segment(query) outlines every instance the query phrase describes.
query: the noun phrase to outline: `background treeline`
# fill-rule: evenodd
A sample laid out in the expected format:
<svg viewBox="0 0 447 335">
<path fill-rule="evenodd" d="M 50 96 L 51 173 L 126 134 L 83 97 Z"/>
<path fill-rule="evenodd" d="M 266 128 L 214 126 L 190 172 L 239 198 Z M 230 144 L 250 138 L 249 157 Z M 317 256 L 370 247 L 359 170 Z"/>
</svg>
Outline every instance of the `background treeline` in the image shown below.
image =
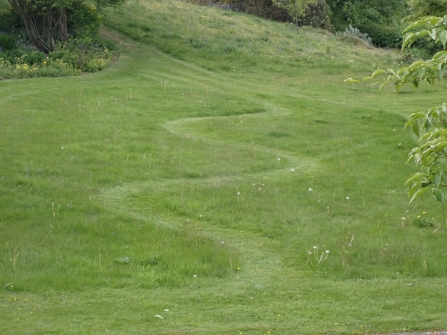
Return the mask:
<svg viewBox="0 0 447 335">
<path fill-rule="evenodd" d="M 369 36 L 374 46 L 389 48 L 400 48 L 402 41 L 402 31 L 407 24 L 409 20 L 414 20 L 424 16 L 431 15 L 443 16 L 447 14 L 447 0 L 316 0 L 305 4 L 305 10 L 296 23 L 300 25 L 306 25 L 324 29 L 333 32 L 344 32 L 349 25 L 358 29 Z M 244 12 L 272 20 L 296 22 L 284 7 L 277 6 L 278 2 L 299 3 L 300 0 L 199 0 L 188 0 L 193 3 L 218 7 L 224 9 Z M 421 56 L 433 53 L 437 48 L 434 43 L 422 40 L 415 44 L 415 48 L 421 49 Z M 302 3 L 308 2 L 301 0 Z"/>
<path fill-rule="evenodd" d="M 190 2 L 202 5 L 208 5 L 236 11 L 240 11 L 259 16 L 265 18 L 280 21 L 295 21 L 291 17 L 286 9 L 281 7 L 276 6 L 272 0 L 189 0 Z M 299 25 L 307 25 L 324 29 L 334 31 L 334 27 L 331 23 L 330 12 L 330 8 L 328 4 L 325 0 L 317 0 L 314 2 L 309 4 L 306 8 L 303 15 L 299 19 Z"/>
</svg>

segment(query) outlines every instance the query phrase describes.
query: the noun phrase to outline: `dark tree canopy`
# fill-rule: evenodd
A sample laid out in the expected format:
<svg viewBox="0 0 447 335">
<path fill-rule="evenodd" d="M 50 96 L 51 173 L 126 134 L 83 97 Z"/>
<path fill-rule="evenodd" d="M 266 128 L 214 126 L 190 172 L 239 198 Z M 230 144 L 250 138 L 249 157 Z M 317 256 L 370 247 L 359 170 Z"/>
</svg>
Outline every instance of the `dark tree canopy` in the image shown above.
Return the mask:
<svg viewBox="0 0 447 335">
<path fill-rule="evenodd" d="M 99 13 L 100 9 L 106 6 L 113 6 L 123 2 L 125 0 L 100 0 L 88 2 L 81 0 L 7 0 L 13 9 L 20 17 L 30 40 L 38 50 L 47 53 L 55 50 L 57 41 L 67 41 L 69 34 L 69 28 L 81 36 L 94 36 L 99 30 L 101 17 Z"/>
<path fill-rule="evenodd" d="M 332 14 L 331 16 L 333 23 L 337 25 L 346 24 L 362 24 L 371 22 L 376 23 L 396 23 L 407 14 L 408 8 L 408 4 L 406 0 L 326 0 L 331 9 Z"/>
<path fill-rule="evenodd" d="M 426 16 L 442 16 L 447 14 L 447 0 L 411 0 L 410 3 L 412 11 L 411 18 L 415 18 L 414 19 Z"/>
</svg>

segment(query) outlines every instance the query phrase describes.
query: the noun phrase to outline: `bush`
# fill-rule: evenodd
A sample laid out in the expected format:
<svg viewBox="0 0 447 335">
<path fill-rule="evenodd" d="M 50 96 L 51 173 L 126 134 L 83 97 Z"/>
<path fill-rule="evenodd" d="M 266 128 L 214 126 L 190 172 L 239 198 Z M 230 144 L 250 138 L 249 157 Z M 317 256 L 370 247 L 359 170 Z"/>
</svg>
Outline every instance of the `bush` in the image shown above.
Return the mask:
<svg viewBox="0 0 447 335">
<path fill-rule="evenodd" d="M 10 79 L 39 77 L 76 75 L 85 72 L 95 72 L 100 71 L 107 67 L 118 57 L 119 53 L 115 46 L 104 41 L 87 43 L 74 39 L 57 46 L 57 50 L 47 55 L 32 48 L 21 46 L 17 49 L 0 52 L 0 79 Z"/>
<path fill-rule="evenodd" d="M 25 53 L 23 57 L 24 62 L 30 65 L 41 64 L 45 61 L 46 57 L 47 56 L 43 53 L 38 51 L 32 51 L 28 53 Z"/>
<path fill-rule="evenodd" d="M 358 28 L 352 27 L 350 24 L 349 27 L 345 29 L 344 33 L 342 34 L 349 36 L 353 36 L 361 39 L 367 43 L 367 44 L 372 45 L 372 41 L 370 37 L 369 37 L 367 33 L 362 33 Z"/>
<path fill-rule="evenodd" d="M 11 50 L 13 50 L 17 48 L 17 41 L 13 36 L 6 34 L 0 34 L 0 51 Z"/>
<path fill-rule="evenodd" d="M 80 64 L 79 53 L 79 51 L 70 48 L 70 49 L 63 47 L 54 51 L 49 54 L 49 59 L 53 61 L 59 60 L 65 63 L 70 65 L 75 68 L 79 68 L 83 66 Z"/>
<path fill-rule="evenodd" d="M 412 45 L 409 51 L 413 53 L 417 52 L 417 53 L 421 54 L 421 58 L 425 59 L 429 59 L 430 58 L 436 53 L 443 50 L 441 44 L 437 44 L 432 40 L 425 39 L 421 39 L 412 44 Z"/>
<path fill-rule="evenodd" d="M 19 28 L 23 27 L 23 23 L 20 17 L 20 15 L 15 12 L 11 7 L 8 8 L 5 8 L 2 12 L 1 7 L 0 9 L 0 29 L 6 31 L 10 31 L 12 27 L 13 28 Z M 2 5 L 0 2 L 0 7 Z"/>
<path fill-rule="evenodd" d="M 368 34 L 372 41 L 372 44 L 377 47 L 401 49 L 403 39 L 402 32 L 405 26 L 387 26 L 369 23 L 371 24 L 355 25 L 360 30 Z M 437 52 L 442 50 L 442 47 L 431 40 L 424 39 L 420 39 L 413 44 L 407 51 L 414 56 L 420 58 L 429 58 Z"/>
<path fill-rule="evenodd" d="M 0 59 L 3 60 L 10 62 L 11 64 L 15 64 L 16 63 L 20 60 L 23 55 L 23 53 L 22 51 L 18 49 L 13 49 L 15 50 L 7 50 L 0 53 Z"/>
<path fill-rule="evenodd" d="M 329 31 L 334 32 L 335 29 L 331 23 L 330 16 L 330 9 L 325 0 L 317 0 L 316 2 L 311 4 L 306 8 L 304 16 L 301 20 L 302 24 L 305 25 L 312 26 L 316 28 L 321 28 Z"/>
<path fill-rule="evenodd" d="M 402 44 L 402 32 L 403 28 L 400 26 L 390 26 L 374 24 L 364 24 L 362 25 L 356 25 L 357 28 L 363 32 L 367 33 L 371 39 L 374 46 L 384 48 L 401 48 Z"/>
</svg>

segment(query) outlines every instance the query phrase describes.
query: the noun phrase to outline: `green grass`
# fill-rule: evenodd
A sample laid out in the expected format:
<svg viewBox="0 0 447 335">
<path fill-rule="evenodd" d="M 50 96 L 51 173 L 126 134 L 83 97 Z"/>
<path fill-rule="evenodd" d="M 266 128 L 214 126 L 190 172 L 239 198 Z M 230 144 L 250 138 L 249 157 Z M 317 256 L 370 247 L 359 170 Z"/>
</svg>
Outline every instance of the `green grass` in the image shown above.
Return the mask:
<svg viewBox="0 0 447 335">
<path fill-rule="evenodd" d="M 445 283 L 447 272 L 445 241 L 447 232 L 439 206 L 428 198 L 409 206 L 404 183 L 415 167 L 405 164 L 407 153 L 416 144 L 410 134 L 402 131 L 407 114 L 443 102 L 444 86 L 426 87 L 415 93 L 407 88 L 401 94 L 342 83 L 347 76 L 363 77 L 378 66 L 399 66 L 400 56 L 309 28 L 302 29 L 249 16 L 170 0 L 130 2 L 121 8 L 106 12 L 107 30 L 103 33 L 123 44 L 124 53 L 114 65 L 98 74 L 75 77 L 30 79 L 0 82 L 0 334 L 217 334 L 360 334 L 443 329 L 447 321 Z M 413 223 L 419 214 L 435 218 L 435 226 L 423 228 Z"/>
</svg>

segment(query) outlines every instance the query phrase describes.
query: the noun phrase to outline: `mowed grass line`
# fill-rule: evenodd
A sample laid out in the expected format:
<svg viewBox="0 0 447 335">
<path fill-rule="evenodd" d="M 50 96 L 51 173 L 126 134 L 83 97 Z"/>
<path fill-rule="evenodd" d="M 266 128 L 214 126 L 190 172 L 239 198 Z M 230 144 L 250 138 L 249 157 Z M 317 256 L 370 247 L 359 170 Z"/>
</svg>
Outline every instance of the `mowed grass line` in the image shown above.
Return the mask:
<svg viewBox="0 0 447 335">
<path fill-rule="evenodd" d="M 275 28 L 275 37 L 261 43 L 277 49 L 286 28 L 289 38 L 329 38 L 329 55 L 320 61 L 310 42 L 307 56 L 314 65 L 297 67 L 281 62 L 270 64 L 261 47 L 252 60 L 241 62 L 235 57 L 212 58 L 206 67 L 194 54 L 187 59 L 180 43 L 162 46 L 165 51 L 179 49 L 180 61 L 149 47 L 120 38 L 128 50 L 116 64 L 98 75 L 69 78 L 0 82 L 1 88 L 1 270 L 1 333 L 132 334 L 263 334 L 368 333 L 441 329 L 445 323 L 445 296 L 442 289 L 445 278 L 445 227 L 421 229 L 410 223 L 423 211 L 443 222 L 435 203 L 428 201 L 410 207 L 402 183 L 413 168 L 404 164 L 407 152 L 415 142 L 402 129 L 407 113 L 442 99 L 442 87 L 426 88 L 415 94 L 378 93 L 375 89 L 341 84 L 346 75 L 365 72 L 383 56 L 376 50 L 358 49 L 315 30 L 297 32 L 289 27 L 231 13 L 235 22 L 240 18 L 253 32 Z M 143 2 L 130 4 L 136 14 L 149 7 L 151 15 L 172 15 L 174 20 L 183 20 L 176 10 L 187 8 L 189 15 L 211 16 L 219 27 L 219 17 L 228 18 L 224 12 L 173 1 L 159 1 L 152 7 Z M 356 52 L 365 59 L 358 63 L 335 57 L 342 49 Z M 332 58 L 344 65 L 335 70 L 323 65 Z M 161 34 L 183 34 L 159 23 Z M 143 25 L 139 13 L 132 23 Z"/>
</svg>

